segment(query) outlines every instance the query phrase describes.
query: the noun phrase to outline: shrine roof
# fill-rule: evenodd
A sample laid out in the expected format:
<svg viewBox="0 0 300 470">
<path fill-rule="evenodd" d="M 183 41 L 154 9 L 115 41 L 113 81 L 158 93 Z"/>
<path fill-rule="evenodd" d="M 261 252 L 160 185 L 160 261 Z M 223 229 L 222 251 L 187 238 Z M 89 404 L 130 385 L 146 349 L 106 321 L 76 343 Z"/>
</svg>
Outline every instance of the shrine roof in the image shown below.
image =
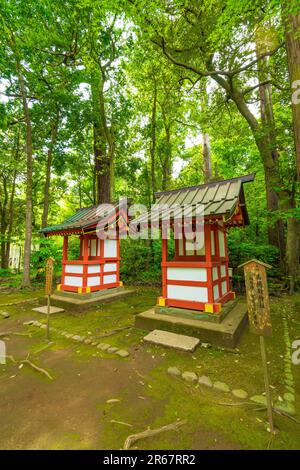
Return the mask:
<svg viewBox="0 0 300 470">
<path fill-rule="evenodd" d="M 59 224 L 54 225 L 43 228 L 38 232 L 48 235 L 71 233 L 82 233 L 86 231 L 90 228 L 96 227 L 100 223 L 101 225 L 108 221 L 110 225 L 116 223 L 119 217 L 122 206 L 122 201 L 113 205 L 101 204 L 88 207 L 84 207 L 77 209 L 75 213 Z"/>
<path fill-rule="evenodd" d="M 151 211 L 142 215 L 135 219 L 134 223 L 145 223 L 150 216 L 152 221 L 158 221 L 168 220 L 171 208 L 172 212 L 172 218 L 175 219 L 182 216 L 182 208 L 184 208 L 184 215 L 188 217 L 193 217 L 197 214 L 196 210 L 201 204 L 205 218 L 224 216 L 225 220 L 229 221 L 239 207 L 243 217 L 243 224 L 249 224 L 249 220 L 244 195 L 243 184 L 254 181 L 255 174 L 249 174 L 247 175 L 225 180 L 220 180 L 201 185 L 160 192 L 155 193 L 156 200 Z"/>
</svg>

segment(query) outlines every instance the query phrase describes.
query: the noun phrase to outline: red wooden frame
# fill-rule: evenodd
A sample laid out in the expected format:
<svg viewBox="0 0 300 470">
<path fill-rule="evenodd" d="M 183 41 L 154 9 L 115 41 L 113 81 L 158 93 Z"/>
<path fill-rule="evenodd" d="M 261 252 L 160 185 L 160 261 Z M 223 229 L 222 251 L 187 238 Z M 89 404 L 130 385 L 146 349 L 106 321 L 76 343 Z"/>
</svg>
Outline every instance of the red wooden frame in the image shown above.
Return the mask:
<svg viewBox="0 0 300 470">
<path fill-rule="evenodd" d="M 227 235 L 226 227 L 222 222 L 218 221 L 211 223 L 205 222 L 204 230 L 205 255 L 187 255 L 185 251 L 183 255 L 179 255 L 179 245 L 178 240 L 175 240 L 175 251 L 174 260 L 168 262 L 168 239 L 162 239 L 162 295 L 165 305 L 172 307 L 176 307 L 200 311 L 219 312 L 221 309 L 221 305 L 235 298 L 234 292 L 230 291 L 230 285 L 228 271 L 228 258 Z M 168 285 L 203 287 L 207 287 L 207 302 L 203 302 L 173 299 L 168 297 Z M 183 268 L 206 268 L 206 281 L 197 281 L 191 280 L 187 281 L 181 280 L 169 280 L 167 274 L 167 270 L 172 267 Z M 218 231 L 222 231 L 224 235 L 224 256 L 220 256 L 219 236 Z M 213 233 L 214 247 L 214 254 L 212 254 L 211 236 L 211 232 Z M 218 298 L 214 298 L 214 287 L 218 285 Z M 213 269 L 217 267 L 217 279 L 213 279 Z M 226 281 L 226 292 L 222 294 L 222 283 Z M 225 266 L 225 274 L 221 275 L 222 266 Z"/>
<path fill-rule="evenodd" d="M 78 260 L 68 260 L 67 252 L 68 250 L 68 235 L 64 235 L 62 267 L 62 274 L 60 290 L 72 292 L 87 293 L 118 287 L 120 286 L 120 240 L 116 237 L 117 250 L 116 257 L 104 257 L 104 240 L 100 239 L 95 234 L 85 234 L 80 236 L 80 255 Z M 65 280 L 66 276 L 82 278 L 82 287 L 69 285 L 65 284 Z M 77 273 L 69 272 L 65 267 L 69 265 L 78 265 L 82 266 L 82 273 Z M 99 256 L 91 256 L 91 246 L 90 241 L 95 239 L 100 242 L 96 246 L 96 254 L 99 250 Z M 98 285 L 88 286 L 88 277 L 100 277 L 100 282 Z M 114 275 L 116 276 L 116 281 L 112 283 L 104 284 L 105 276 Z M 104 266 L 109 263 L 116 263 L 116 269 L 112 271 L 104 271 Z M 93 265 L 99 265 L 99 271 L 91 273 L 88 272 L 88 267 Z"/>
</svg>

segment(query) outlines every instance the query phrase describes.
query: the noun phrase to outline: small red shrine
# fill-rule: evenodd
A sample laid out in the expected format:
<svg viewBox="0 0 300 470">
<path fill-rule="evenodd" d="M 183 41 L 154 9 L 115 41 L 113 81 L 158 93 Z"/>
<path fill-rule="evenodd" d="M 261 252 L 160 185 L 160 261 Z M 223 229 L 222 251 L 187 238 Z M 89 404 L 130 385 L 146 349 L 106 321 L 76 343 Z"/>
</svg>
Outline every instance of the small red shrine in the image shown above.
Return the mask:
<svg viewBox="0 0 300 470">
<path fill-rule="evenodd" d="M 229 274 L 229 265 L 227 239 L 227 231 L 232 227 L 241 227 L 250 223 L 246 208 L 243 184 L 254 180 L 254 174 L 244 176 L 186 188 L 155 193 L 156 203 L 150 213 L 144 214 L 134 221 L 135 225 L 140 229 L 151 226 L 159 227 L 162 233 L 162 295 L 158 300 L 158 304 L 162 307 L 174 307 L 191 310 L 198 312 L 216 313 L 221 311 L 222 305 L 235 298 L 235 293 L 231 290 Z M 201 206 L 203 244 L 190 240 L 188 233 L 197 230 L 197 210 Z M 165 235 L 167 223 L 174 235 L 174 259 L 168 259 L 168 239 Z M 183 233 L 181 237 L 176 236 L 179 232 Z"/>
<path fill-rule="evenodd" d="M 127 209 L 126 204 L 121 202 L 117 205 L 100 204 L 96 206 L 80 208 L 70 217 L 60 224 L 44 228 L 40 232 L 47 237 L 57 235 L 63 236 L 63 247 L 61 284 L 57 286 L 58 290 L 82 294 L 86 294 L 90 293 L 118 287 L 122 285 L 120 278 L 120 237 L 127 232 Z M 70 235 L 79 237 L 79 257 L 75 260 L 68 259 L 68 243 Z"/>
</svg>

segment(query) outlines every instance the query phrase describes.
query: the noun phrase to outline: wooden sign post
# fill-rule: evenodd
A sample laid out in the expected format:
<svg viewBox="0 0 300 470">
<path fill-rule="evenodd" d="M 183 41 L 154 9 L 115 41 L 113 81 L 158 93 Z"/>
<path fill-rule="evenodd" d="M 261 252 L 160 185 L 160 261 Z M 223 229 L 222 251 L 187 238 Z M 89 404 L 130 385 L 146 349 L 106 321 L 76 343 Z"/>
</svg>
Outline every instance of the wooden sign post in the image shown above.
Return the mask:
<svg viewBox="0 0 300 470">
<path fill-rule="evenodd" d="M 272 328 L 270 315 L 269 296 L 267 282 L 266 268 L 271 268 L 271 266 L 257 260 L 253 259 L 239 266 L 244 268 L 248 315 L 251 332 L 260 336 L 260 345 L 263 369 L 264 373 L 264 380 L 267 404 L 268 419 L 271 433 L 275 433 L 272 410 L 271 392 L 269 382 L 264 336 L 272 336 Z"/>
<path fill-rule="evenodd" d="M 47 339 L 50 339 L 50 298 L 52 291 L 53 274 L 54 266 L 54 259 L 50 257 L 50 258 L 47 259 L 46 264 L 46 271 L 45 269 L 46 278 L 45 289 L 45 293 L 47 297 Z"/>
</svg>

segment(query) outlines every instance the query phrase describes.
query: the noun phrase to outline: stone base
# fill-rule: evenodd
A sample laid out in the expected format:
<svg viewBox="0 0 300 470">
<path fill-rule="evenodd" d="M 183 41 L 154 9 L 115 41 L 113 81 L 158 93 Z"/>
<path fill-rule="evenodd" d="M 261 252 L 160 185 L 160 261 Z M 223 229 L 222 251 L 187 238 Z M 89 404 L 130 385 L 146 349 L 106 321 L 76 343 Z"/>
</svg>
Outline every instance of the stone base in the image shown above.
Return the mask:
<svg viewBox="0 0 300 470">
<path fill-rule="evenodd" d="M 221 312 L 215 313 L 209 313 L 186 309 L 164 306 L 164 307 L 157 305 L 155 307 L 155 313 L 166 314 L 170 314 L 183 317 L 184 318 L 189 318 L 196 319 L 201 321 L 205 321 L 217 323 L 221 323 L 230 312 L 237 304 L 237 299 L 230 301 L 223 305 Z"/>
<path fill-rule="evenodd" d="M 134 290 L 123 288 L 125 287 L 117 287 L 87 294 L 81 294 L 68 292 L 58 291 L 51 296 L 51 302 L 57 306 L 69 308 L 72 307 L 72 310 L 82 310 L 87 309 L 94 305 L 94 304 L 108 302 L 130 295 L 135 292 Z"/>
<path fill-rule="evenodd" d="M 201 320 L 173 313 L 156 313 L 154 308 L 136 315 L 135 320 L 135 327 L 147 330 L 153 330 L 158 329 L 178 333 L 199 338 L 201 342 L 209 343 L 216 346 L 228 348 L 233 348 L 237 345 L 248 320 L 247 315 L 247 307 L 245 303 L 237 302 L 223 320 L 219 323 L 205 320 Z"/>
</svg>

